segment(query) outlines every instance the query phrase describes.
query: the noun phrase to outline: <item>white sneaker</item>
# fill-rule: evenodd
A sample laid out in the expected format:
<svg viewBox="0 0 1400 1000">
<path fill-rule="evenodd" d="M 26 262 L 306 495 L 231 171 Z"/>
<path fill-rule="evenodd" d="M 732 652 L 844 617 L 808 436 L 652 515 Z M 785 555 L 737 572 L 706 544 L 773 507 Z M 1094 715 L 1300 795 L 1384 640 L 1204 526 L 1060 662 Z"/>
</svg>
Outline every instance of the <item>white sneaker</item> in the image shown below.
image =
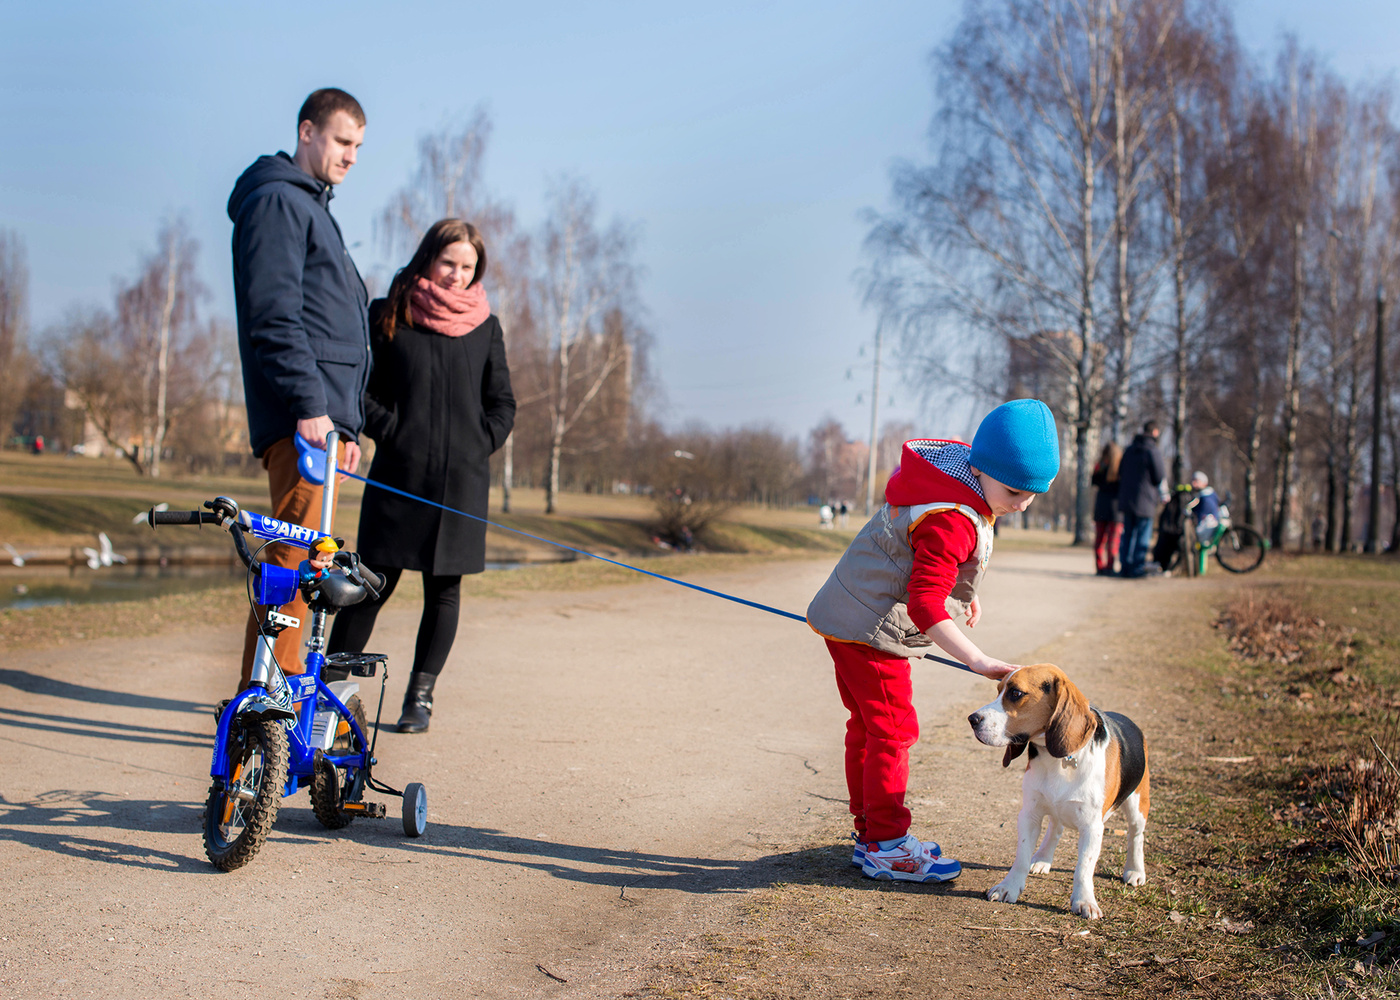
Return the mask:
<svg viewBox="0 0 1400 1000">
<path fill-rule="evenodd" d="M 858 832 L 853 831 L 850 836 L 854 843 L 851 864 L 855 867 L 863 867 L 867 851 L 866 845 L 862 841 Z M 921 841 L 924 853 L 933 858 L 938 858 L 941 854 L 941 847 L 934 841 Z"/>
<path fill-rule="evenodd" d="M 880 849 L 878 843 L 868 843 L 865 847 L 865 857 L 862 867 L 863 874 L 873 879 L 909 881 L 922 883 L 948 881 L 960 875 L 961 867 L 958 861 L 933 854 L 915 836 L 909 835 L 889 850 Z M 928 848 L 936 848 L 937 844 L 929 844 Z"/>
</svg>

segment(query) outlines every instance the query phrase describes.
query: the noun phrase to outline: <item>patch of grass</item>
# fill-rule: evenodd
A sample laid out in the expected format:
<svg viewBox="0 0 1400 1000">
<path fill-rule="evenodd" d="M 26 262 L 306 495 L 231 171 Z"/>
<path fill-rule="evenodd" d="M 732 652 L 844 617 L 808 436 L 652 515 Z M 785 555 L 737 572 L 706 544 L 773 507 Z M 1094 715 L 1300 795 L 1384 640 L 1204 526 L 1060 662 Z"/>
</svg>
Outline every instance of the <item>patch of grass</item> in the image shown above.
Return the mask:
<svg viewBox="0 0 1400 1000">
<path fill-rule="evenodd" d="M 1394 641 L 1394 624 L 1385 613 L 1363 614 L 1361 608 L 1388 603 L 1400 567 L 1371 561 L 1357 577 L 1340 571 L 1355 560 L 1319 561 L 1306 576 L 1285 560 L 1226 602 L 1218 619 L 1234 650 L 1225 667 L 1196 671 L 1199 725 L 1230 736 L 1230 743 L 1154 780 L 1154 808 L 1149 867 L 1160 872 L 1152 891 L 1134 895 L 1128 908 L 1145 940 L 1153 941 L 1156 928 L 1178 942 L 1176 953 L 1221 962 L 1234 978 L 1270 995 L 1384 996 L 1400 986 L 1400 907 L 1393 878 L 1378 878 L 1349 856 L 1344 832 L 1327 817 L 1349 810 L 1356 787 L 1337 778 L 1350 770 L 1373 734 L 1392 733 L 1398 665 L 1385 652 Z M 1123 974 L 1123 985 L 1141 996 L 1159 990 L 1162 979 L 1150 965 Z M 1159 910 L 1170 902 L 1172 926 L 1164 924 Z"/>
<path fill-rule="evenodd" d="M 198 621 L 242 622 L 247 612 L 246 593 L 242 585 L 203 588 L 198 591 L 132 601 L 45 606 L 30 608 L 0 610 L 0 649 L 7 651 L 64 646 L 71 642 L 100 639 L 127 639 L 154 635 Z"/>
</svg>

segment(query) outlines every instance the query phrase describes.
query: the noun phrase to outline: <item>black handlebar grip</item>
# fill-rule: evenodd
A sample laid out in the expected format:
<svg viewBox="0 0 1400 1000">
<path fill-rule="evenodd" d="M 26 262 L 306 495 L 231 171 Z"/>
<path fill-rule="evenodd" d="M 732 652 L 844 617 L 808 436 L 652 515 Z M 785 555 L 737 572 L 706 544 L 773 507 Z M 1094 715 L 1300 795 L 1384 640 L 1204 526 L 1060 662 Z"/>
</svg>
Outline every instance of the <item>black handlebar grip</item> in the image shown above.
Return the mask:
<svg viewBox="0 0 1400 1000">
<path fill-rule="evenodd" d="M 385 584 L 385 578 L 368 567 L 361 563 L 358 569 L 358 571 L 370 588 L 378 593 L 383 591 Z"/>
<path fill-rule="evenodd" d="M 217 516 L 208 513 L 194 510 L 186 511 L 157 511 L 153 509 L 148 512 L 148 520 L 152 527 L 163 524 L 174 525 L 199 525 L 203 523 L 217 523 Z"/>
</svg>

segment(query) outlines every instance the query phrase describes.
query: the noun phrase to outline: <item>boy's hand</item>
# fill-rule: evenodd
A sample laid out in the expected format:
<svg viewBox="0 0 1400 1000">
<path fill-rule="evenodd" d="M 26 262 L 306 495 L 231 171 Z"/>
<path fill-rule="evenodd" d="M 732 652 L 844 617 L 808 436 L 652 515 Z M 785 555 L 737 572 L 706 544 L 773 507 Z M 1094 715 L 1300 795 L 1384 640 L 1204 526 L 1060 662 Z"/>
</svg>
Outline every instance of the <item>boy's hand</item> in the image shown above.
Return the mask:
<svg viewBox="0 0 1400 1000">
<path fill-rule="evenodd" d="M 1010 664 L 1003 661 L 988 658 L 976 663 L 969 664 L 970 668 L 975 672 L 994 680 L 999 681 L 1003 679 L 1020 668 L 1019 665 Z"/>
<path fill-rule="evenodd" d="M 981 607 L 979 598 L 974 595 L 970 602 L 969 613 L 967 619 L 968 628 L 975 627 L 981 616 Z"/>
</svg>

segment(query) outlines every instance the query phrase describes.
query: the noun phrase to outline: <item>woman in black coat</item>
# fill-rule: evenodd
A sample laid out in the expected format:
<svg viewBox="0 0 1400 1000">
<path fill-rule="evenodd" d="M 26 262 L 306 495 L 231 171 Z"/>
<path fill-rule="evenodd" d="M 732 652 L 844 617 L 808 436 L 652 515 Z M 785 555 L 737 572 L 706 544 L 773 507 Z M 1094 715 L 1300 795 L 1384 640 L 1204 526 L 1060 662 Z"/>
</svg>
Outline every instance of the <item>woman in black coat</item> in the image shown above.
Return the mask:
<svg viewBox="0 0 1400 1000">
<path fill-rule="evenodd" d="M 1096 576 L 1115 575 L 1114 563 L 1118 556 L 1123 526 L 1123 518 L 1119 503 L 1119 472 L 1123 451 L 1114 441 L 1106 443 L 1099 459 L 1092 471 L 1091 484 L 1097 488 L 1094 504 Z"/>
<path fill-rule="evenodd" d="M 489 458 L 512 430 L 515 408 L 500 323 L 489 310 L 481 280 L 486 268 L 486 249 L 475 227 L 458 219 L 443 219 L 429 229 L 409 264 L 396 275 L 386 297 L 370 305 L 373 368 L 365 396 L 366 432 L 377 444 L 369 479 L 485 519 L 489 500 Z M 339 612 L 328 644 L 331 651 L 364 651 L 378 613 L 406 568 L 423 574 L 424 606 L 399 732 L 423 732 L 428 728 L 435 682 L 452 647 L 458 625 L 461 575 L 484 570 L 486 524 L 369 486 L 362 502 L 357 548 L 364 561 L 387 578 L 381 598 Z"/>
</svg>

